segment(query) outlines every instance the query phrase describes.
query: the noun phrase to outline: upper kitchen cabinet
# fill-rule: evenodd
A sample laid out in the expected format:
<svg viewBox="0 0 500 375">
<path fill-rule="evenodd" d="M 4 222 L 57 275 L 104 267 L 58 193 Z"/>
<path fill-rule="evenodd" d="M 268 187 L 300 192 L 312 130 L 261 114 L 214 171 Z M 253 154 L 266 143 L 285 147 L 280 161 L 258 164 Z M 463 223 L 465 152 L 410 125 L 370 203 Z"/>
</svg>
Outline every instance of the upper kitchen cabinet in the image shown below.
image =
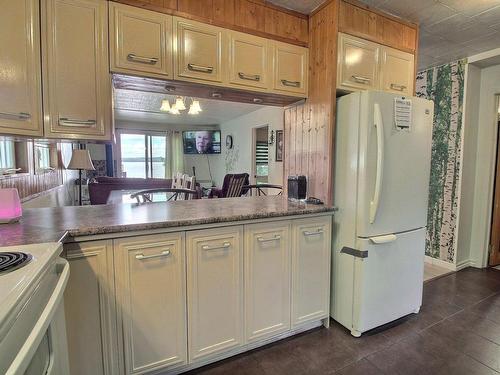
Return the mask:
<svg viewBox="0 0 500 375">
<path fill-rule="evenodd" d="M 345 34 L 339 33 L 338 44 L 338 55 L 337 76 L 338 88 L 346 90 L 367 89 L 376 89 L 378 85 L 378 73 L 379 47 L 377 44 Z"/>
<path fill-rule="evenodd" d="M 280 92 L 285 94 L 299 96 L 303 97 L 307 96 L 308 70 L 308 49 L 306 48 L 274 41 L 274 91 Z"/>
<path fill-rule="evenodd" d="M 42 135 L 41 90 L 40 45 L 39 20 L 39 0 L 19 0 L 2 2 L 2 10 L 0 14 L 0 61 L 0 119 L 0 133 L 35 136 Z"/>
<path fill-rule="evenodd" d="M 387 47 L 382 47 L 381 56 L 380 83 L 380 87 L 382 90 L 397 93 L 402 93 L 408 95 L 413 95 L 414 85 L 414 74 L 415 70 L 414 65 L 414 57 L 412 54 Z"/>
<path fill-rule="evenodd" d="M 230 55 L 229 80 L 230 84 L 235 86 L 256 88 L 266 90 L 269 84 L 272 71 L 272 57 L 270 51 L 270 44 L 269 40 L 247 34 L 236 32 L 229 32 L 230 41 L 229 46 Z"/>
<path fill-rule="evenodd" d="M 111 51 L 110 55 L 111 63 L 111 70 L 115 72 L 144 75 L 162 78 L 173 78 L 172 65 L 173 61 L 172 50 L 172 16 L 115 3 L 110 3 L 109 31 Z"/>
<path fill-rule="evenodd" d="M 205 24 L 176 17 L 174 17 L 174 48 L 176 52 L 176 57 L 174 62 L 176 79 L 196 82 L 222 84 L 226 81 L 224 73 L 227 68 L 222 55 L 226 55 L 225 36 L 226 31 L 221 28 Z"/>
<path fill-rule="evenodd" d="M 111 139 L 111 87 L 108 57 L 108 23 L 107 2 L 102 0 L 48 0 L 42 2 L 42 63 L 45 137 L 55 138 L 105 140 Z"/>
</svg>

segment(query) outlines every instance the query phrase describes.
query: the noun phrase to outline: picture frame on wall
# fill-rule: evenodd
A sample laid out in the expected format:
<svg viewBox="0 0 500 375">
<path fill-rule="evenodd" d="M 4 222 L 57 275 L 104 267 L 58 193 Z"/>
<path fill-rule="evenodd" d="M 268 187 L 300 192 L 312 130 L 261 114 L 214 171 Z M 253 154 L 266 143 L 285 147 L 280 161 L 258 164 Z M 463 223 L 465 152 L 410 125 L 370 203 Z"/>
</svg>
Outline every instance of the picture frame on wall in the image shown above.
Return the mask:
<svg viewBox="0 0 500 375">
<path fill-rule="evenodd" d="M 276 140 L 275 145 L 276 143 L 275 157 L 275 161 L 278 162 L 282 162 L 283 160 L 284 145 L 283 130 L 277 130 L 276 133 Z"/>
</svg>

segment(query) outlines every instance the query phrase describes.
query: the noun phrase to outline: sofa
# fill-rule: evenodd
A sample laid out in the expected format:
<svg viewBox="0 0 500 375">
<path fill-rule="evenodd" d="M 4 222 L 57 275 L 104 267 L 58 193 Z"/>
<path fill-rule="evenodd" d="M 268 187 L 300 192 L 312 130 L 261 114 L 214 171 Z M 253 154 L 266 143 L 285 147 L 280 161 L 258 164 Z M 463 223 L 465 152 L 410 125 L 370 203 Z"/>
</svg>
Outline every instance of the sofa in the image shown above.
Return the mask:
<svg viewBox="0 0 500 375">
<path fill-rule="evenodd" d="M 92 205 L 106 204 L 111 191 L 114 190 L 127 190 L 138 189 L 142 190 L 146 189 L 171 188 L 172 183 L 172 179 L 148 178 L 149 179 L 139 178 L 130 178 L 108 177 L 97 177 L 96 179 L 88 184 L 89 195 L 90 201 Z M 202 194 L 202 190 L 199 184 L 196 183 L 197 198 L 201 198 Z"/>
</svg>

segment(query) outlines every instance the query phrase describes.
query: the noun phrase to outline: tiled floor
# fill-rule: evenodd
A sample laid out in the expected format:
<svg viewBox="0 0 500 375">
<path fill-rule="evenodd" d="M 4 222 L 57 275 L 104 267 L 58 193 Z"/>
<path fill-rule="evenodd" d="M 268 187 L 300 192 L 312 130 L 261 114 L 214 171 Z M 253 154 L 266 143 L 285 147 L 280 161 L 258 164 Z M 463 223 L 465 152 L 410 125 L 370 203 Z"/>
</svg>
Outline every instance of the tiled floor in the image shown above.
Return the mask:
<svg viewBox="0 0 500 375">
<path fill-rule="evenodd" d="M 267 375 L 322 374 L 363 375 L 386 374 L 462 374 L 467 375 L 500 373 L 500 270 L 480 270 L 470 268 L 424 283 L 424 300 L 421 312 L 365 335 L 358 339 L 352 337 L 346 329 L 333 321 L 330 329 L 320 328 L 305 333 L 191 372 L 191 374 L 232 374 L 239 375 L 260 374 Z"/>
<path fill-rule="evenodd" d="M 424 281 L 428 281 L 446 274 L 453 272 L 454 271 L 425 262 L 424 265 Z"/>
</svg>

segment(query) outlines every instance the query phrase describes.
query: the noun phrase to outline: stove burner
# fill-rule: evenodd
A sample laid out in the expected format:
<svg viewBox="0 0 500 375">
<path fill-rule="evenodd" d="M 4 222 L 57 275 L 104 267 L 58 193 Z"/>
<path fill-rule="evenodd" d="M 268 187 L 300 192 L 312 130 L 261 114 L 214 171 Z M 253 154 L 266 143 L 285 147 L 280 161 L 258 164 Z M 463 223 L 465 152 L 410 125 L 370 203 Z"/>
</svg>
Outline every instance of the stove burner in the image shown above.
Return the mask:
<svg viewBox="0 0 500 375">
<path fill-rule="evenodd" d="M 32 255 L 21 252 L 0 252 L 0 273 L 4 273 L 12 271 L 22 267 L 30 262 L 32 258 Z"/>
</svg>

